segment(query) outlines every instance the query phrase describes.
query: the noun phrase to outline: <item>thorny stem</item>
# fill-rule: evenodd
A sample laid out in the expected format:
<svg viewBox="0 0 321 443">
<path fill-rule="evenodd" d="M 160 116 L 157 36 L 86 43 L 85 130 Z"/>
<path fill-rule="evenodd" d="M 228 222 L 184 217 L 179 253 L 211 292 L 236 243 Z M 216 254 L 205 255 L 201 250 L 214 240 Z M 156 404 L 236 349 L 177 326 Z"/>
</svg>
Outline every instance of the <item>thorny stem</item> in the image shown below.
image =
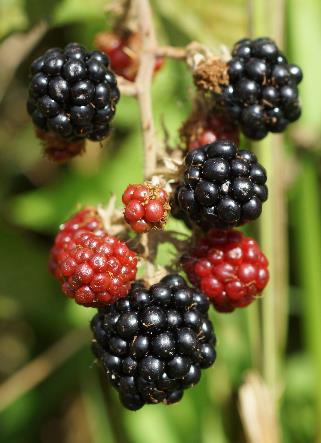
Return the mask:
<svg viewBox="0 0 321 443">
<path fill-rule="evenodd" d="M 139 63 L 139 67 L 135 83 L 134 82 L 136 96 L 139 104 L 144 147 L 144 178 L 148 179 L 154 174 L 157 162 L 157 141 L 155 137 L 154 120 L 153 121 L 151 90 L 153 73 L 154 69 L 156 56 L 153 50 L 157 45 L 155 31 L 153 24 L 151 10 L 149 0 L 134 0 L 134 10 L 137 15 L 138 26 L 141 36 L 141 49 Z M 150 278 L 153 271 L 149 258 L 150 252 L 150 238 L 148 234 L 144 234 L 142 237 L 146 261 L 146 277 Z"/>
<path fill-rule="evenodd" d="M 126 2 L 122 18 L 127 15 L 130 8 L 136 19 L 141 38 L 141 50 L 139 56 L 139 67 L 135 82 L 131 82 L 118 77 L 118 85 L 121 93 L 128 96 L 132 96 L 137 98 L 140 110 L 140 115 L 143 138 L 144 152 L 144 179 L 148 180 L 155 174 L 157 165 L 157 150 L 158 144 L 155 136 L 155 132 L 152 108 L 152 96 L 151 91 L 153 74 L 155 63 L 157 57 L 166 57 L 184 60 L 188 65 L 193 67 L 199 59 L 198 53 L 209 54 L 209 50 L 198 42 L 193 42 L 183 48 L 168 46 L 158 46 L 152 18 L 152 14 L 149 0 L 134 0 Z M 144 248 L 145 266 L 146 264 L 145 272 L 147 280 L 153 278 L 154 268 L 151 262 L 156 253 L 153 234 L 143 234 L 141 238 L 141 242 Z"/>
</svg>

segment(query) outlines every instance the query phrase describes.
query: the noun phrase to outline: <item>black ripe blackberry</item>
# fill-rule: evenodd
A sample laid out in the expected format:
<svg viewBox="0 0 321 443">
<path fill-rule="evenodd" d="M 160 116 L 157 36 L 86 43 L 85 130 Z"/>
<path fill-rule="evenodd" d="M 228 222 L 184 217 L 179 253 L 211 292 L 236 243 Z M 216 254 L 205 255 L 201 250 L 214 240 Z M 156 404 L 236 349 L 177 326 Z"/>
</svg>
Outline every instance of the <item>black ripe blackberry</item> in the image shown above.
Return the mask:
<svg viewBox="0 0 321 443">
<path fill-rule="evenodd" d="M 134 410 L 141 408 L 146 403 L 161 403 L 170 404 L 181 400 L 184 390 L 198 383 L 201 376 L 201 370 L 210 367 L 215 361 L 215 335 L 207 314 L 209 306 L 206 296 L 195 289 L 188 287 L 184 279 L 178 275 L 170 274 L 148 289 L 139 283 L 135 283 L 127 297 L 99 311 L 92 320 L 91 327 L 94 335 L 93 351 L 113 386 L 118 390 L 121 401 L 126 408 Z"/>
<path fill-rule="evenodd" d="M 64 49 L 56 48 L 50 49 L 32 63 L 30 68 L 31 76 L 27 109 L 37 129 L 38 135 L 44 140 L 55 146 L 53 149 L 59 150 L 59 139 L 63 147 L 86 139 L 97 141 L 104 139 L 109 134 L 109 125 L 115 112 L 116 104 L 119 98 L 119 92 L 114 74 L 109 69 L 109 61 L 105 54 L 98 51 L 89 52 L 82 46 L 76 43 L 70 43 Z"/>
<path fill-rule="evenodd" d="M 213 143 L 196 149 L 189 152 L 185 159 L 185 165 L 184 182 L 177 186 L 172 204 L 174 216 L 178 218 L 187 218 L 191 224 L 195 224 L 204 230 L 214 227 L 228 229 L 256 219 L 261 214 L 262 204 L 268 198 L 268 190 L 265 183 L 267 179 L 265 169 L 257 162 L 257 158 L 252 152 L 244 150 L 237 150 L 233 142 L 226 140 L 218 140 Z"/>
<path fill-rule="evenodd" d="M 217 103 L 228 115 L 238 121 L 244 134 L 251 139 L 258 140 L 264 138 L 268 132 L 282 132 L 290 122 L 293 122 L 299 118 L 301 113 L 297 85 L 302 81 L 302 71 L 297 65 L 289 64 L 284 56 L 273 41 L 268 38 L 259 38 L 254 40 L 244 39 L 236 43 L 232 52 L 232 58 L 228 63 L 228 74 L 229 80 L 228 84 L 221 87 L 221 94 L 217 95 Z"/>
</svg>

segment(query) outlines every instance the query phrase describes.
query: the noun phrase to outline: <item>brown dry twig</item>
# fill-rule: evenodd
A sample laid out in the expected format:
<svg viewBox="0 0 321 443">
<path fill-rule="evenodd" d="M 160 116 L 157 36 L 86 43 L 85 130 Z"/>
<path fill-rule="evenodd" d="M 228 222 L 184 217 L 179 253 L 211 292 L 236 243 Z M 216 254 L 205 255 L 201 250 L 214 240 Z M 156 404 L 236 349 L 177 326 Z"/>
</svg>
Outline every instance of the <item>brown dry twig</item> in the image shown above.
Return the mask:
<svg viewBox="0 0 321 443">
<path fill-rule="evenodd" d="M 129 9 L 131 14 L 136 20 L 136 26 L 140 35 L 141 48 L 138 57 L 138 71 L 135 81 L 130 82 L 118 76 L 118 85 L 122 94 L 134 97 L 137 99 L 139 106 L 144 148 L 144 176 L 145 180 L 152 180 L 154 175 L 159 174 L 162 182 L 169 177 L 163 169 L 157 169 L 157 160 L 164 157 L 159 155 L 159 145 L 155 135 L 155 131 L 152 107 L 152 95 L 151 91 L 155 62 L 157 57 L 168 57 L 183 60 L 194 71 L 205 60 L 209 57 L 213 60 L 213 55 L 209 49 L 197 42 L 193 42 L 184 48 L 177 48 L 169 46 L 158 46 L 152 16 L 151 8 L 149 0 L 134 0 L 123 3 L 127 6 L 122 12 L 120 19 L 123 23 L 125 18 L 129 15 Z M 152 264 L 152 259 L 156 256 L 157 247 L 153 233 L 141 235 L 141 242 L 144 249 L 144 256 L 146 263 L 146 278 L 150 280 L 155 270 Z M 179 165 L 173 163 L 175 173 L 179 172 Z"/>
<path fill-rule="evenodd" d="M 47 378 L 57 369 L 64 364 L 66 360 L 70 358 L 84 346 L 89 341 L 89 333 L 87 329 L 81 328 L 72 332 L 57 342 L 44 352 L 15 373 L 0 385 L 0 412 L 4 410 L 20 397 L 28 392 Z"/>
<path fill-rule="evenodd" d="M 274 400 L 270 390 L 263 380 L 260 375 L 253 371 L 248 374 L 245 382 L 241 387 L 239 393 L 240 409 L 240 413 L 248 443 L 280 443 L 280 438 L 277 417 Z"/>
<path fill-rule="evenodd" d="M 47 23 L 41 22 L 26 33 L 15 33 L 6 38 L 2 43 L 0 47 L 0 64 L 1 68 L 0 73 L 0 102 L 10 82 L 17 68 L 39 40 L 41 39 L 48 29 Z"/>
</svg>

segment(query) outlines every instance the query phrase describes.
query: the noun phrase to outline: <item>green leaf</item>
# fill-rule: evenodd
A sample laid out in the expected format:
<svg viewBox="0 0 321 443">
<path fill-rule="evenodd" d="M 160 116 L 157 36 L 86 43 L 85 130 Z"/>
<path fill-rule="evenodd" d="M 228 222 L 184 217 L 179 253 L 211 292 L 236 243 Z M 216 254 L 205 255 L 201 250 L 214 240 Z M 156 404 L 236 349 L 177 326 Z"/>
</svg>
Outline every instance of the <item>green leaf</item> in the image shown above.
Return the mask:
<svg viewBox="0 0 321 443">
<path fill-rule="evenodd" d="M 188 35 L 190 39 L 194 39 L 209 45 L 225 43 L 230 46 L 238 39 L 242 37 L 247 33 L 246 28 L 246 0 L 218 0 L 214 2 L 211 0 L 204 0 L 200 2 L 196 2 L 193 0 L 177 0 L 174 2 L 170 0 L 156 0 L 156 4 L 160 14 L 182 31 Z"/>
<path fill-rule="evenodd" d="M 106 5 L 106 0 L 91 0 L 89 5 L 88 0 L 61 0 L 54 10 L 53 17 L 53 24 L 59 25 L 76 22 L 96 20 L 101 18 L 104 13 L 104 8 Z"/>
<path fill-rule="evenodd" d="M 100 202 L 107 202 L 112 193 L 115 193 L 119 200 L 122 192 L 128 182 L 135 182 L 140 180 L 142 167 L 142 154 L 135 133 L 123 148 L 112 156 L 106 155 L 98 171 L 87 174 L 80 171 L 69 169 L 61 174 L 58 180 L 47 187 L 42 188 L 20 195 L 13 200 L 11 207 L 11 215 L 15 223 L 42 232 L 56 231 L 58 226 L 70 216 L 81 205 L 96 204 Z M 133 166 L 126 169 L 126 161 Z M 99 150 L 99 145 L 91 147 Z"/>
<path fill-rule="evenodd" d="M 17 31 L 25 29 L 28 24 L 28 20 L 23 7 L 23 0 L 1 0 L 0 5 L 0 40 L 9 33 L 13 31 Z"/>
<path fill-rule="evenodd" d="M 321 29 L 320 25 L 321 19 L 321 4 L 319 0 L 289 0 L 287 3 L 287 11 L 289 22 L 289 38 L 291 61 L 298 64 L 303 70 L 304 78 L 299 87 L 303 111 L 301 119 L 297 124 L 305 133 L 310 131 L 319 141 L 320 127 L 321 101 L 321 89 L 315 85 L 319 85 L 321 76 L 321 61 L 318 56 L 321 38 Z"/>
</svg>

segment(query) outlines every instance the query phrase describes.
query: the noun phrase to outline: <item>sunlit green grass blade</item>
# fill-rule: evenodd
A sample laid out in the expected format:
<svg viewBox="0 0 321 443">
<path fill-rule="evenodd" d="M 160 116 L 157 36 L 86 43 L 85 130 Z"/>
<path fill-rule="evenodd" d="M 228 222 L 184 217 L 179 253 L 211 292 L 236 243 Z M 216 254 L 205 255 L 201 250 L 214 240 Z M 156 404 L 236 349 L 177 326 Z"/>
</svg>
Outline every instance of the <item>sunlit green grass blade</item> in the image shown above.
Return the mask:
<svg viewBox="0 0 321 443">
<path fill-rule="evenodd" d="M 300 155 L 300 161 L 301 171 L 293 202 L 291 206 L 291 214 L 294 221 L 293 225 L 295 246 L 298 260 L 298 265 L 296 271 L 301 284 L 303 297 L 301 302 L 307 345 L 314 363 L 314 367 L 317 375 L 316 380 L 316 396 L 319 416 L 321 416 L 321 380 L 319 376 L 321 372 L 321 349 L 320 345 L 321 327 L 321 299 L 320 295 L 321 281 L 321 241 L 320 222 L 321 218 L 320 189 L 319 179 L 315 170 L 313 158 L 308 155 Z"/>
</svg>

